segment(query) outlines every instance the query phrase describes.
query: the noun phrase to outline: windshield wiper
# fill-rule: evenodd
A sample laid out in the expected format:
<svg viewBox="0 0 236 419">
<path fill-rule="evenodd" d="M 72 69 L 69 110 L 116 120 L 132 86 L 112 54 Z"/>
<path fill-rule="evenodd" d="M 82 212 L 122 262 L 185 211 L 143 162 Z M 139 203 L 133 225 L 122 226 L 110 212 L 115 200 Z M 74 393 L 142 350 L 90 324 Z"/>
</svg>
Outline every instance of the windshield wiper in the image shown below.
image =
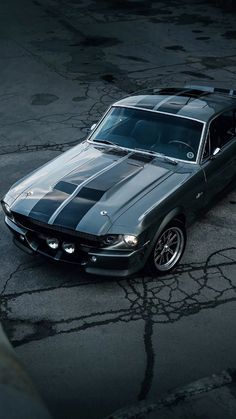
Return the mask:
<svg viewBox="0 0 236 419">
<path fill-rule="evenodd" d="M 178 161 L 173 158 L 167 156 L 161 153 L 159 153 L 158 152 L 157 157 L 160 157 L 164 159 L 165 161 L 175 165 L 179 164 L 178 163 Z"/>
<path fill-rule="evenodd" d="M 135 148 L 135 151 L 139 151 L 144 153 L 148 153 L 156 156 L 157 157 L 163 158 L 165 161 L 174 165 L 177 165 L 178 164 L 177 160 L 176 160 L 173 158 L 167 156 L 161 153 L 151 150 L 146 150 L 139 148 Z"/>
<path fill-rule="evenodd" d="M 134 148 L 134 152 L 135 151 L 141 152 L 147 154 L 145 153 L 155 155 L 156 155 L 157 157 L 158 153 L 152 150 L 147 150 L 140 148 Z"/>
<path fill-rule="evenodd" d="M 91 141 L 95 142 L 105 144 L 113 146 L 119 148 L 121 148 L 119 145 L 108 140 L 102 139 L 95 139 Z"/>
</svg>

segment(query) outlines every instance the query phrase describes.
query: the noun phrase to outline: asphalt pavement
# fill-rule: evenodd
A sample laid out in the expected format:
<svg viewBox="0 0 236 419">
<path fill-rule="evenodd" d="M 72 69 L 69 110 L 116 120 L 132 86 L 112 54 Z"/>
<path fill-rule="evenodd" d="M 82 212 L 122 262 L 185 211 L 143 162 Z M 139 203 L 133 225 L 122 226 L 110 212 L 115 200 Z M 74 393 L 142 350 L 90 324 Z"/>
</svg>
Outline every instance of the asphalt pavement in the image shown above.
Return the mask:
<svg viewBox="0 0 236 419">
<path fill-rule="evenodd" d="M 211 209 L 189 229 L 186 252 L 178 268 L 166 278 L 150 278 L 145 271 L 130 280 L 87 276 L 76 267 L 53 263 L 39 256 L 31 257 L 14 246 L 0 210 L 0 316 L 5 329 L 16 351 L 50 410 L 53 417 L 67 419 L 101 419 L 122 408 L 141 402 L 150 403 L 172 389 L 236 367 L 235 330 L 236 244 L 236 189 L 233 183 Z M 31 0 L 9 0 L 0 6 L 0 196 L 6 192 L 12 183 L 82 140 L 90 127 L 112 102 L 126 94 L 145 87 L 172 85 L 190 82 L 236 88 L 236 45 L 235 14 L 199 1 L 184 2 L 180 0 L 156 1 Z"/>
</svg>

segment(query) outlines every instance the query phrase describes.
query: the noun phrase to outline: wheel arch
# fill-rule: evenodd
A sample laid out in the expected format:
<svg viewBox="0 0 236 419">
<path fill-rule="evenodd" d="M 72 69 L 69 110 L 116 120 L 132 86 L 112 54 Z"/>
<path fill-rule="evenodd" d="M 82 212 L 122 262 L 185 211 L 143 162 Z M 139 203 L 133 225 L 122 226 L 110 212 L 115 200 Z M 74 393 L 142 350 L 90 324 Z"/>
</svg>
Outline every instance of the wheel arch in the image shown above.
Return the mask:
<svg viewBox="0 0 236 419">
<path fill-rule="evenodd" d="M 168 224 L 173 221 L 176 220 L 184 224 L 185 226 L 186 222 L 186 217 L 185 215 L 182 207 L 176 207 L 166 214 L 156 231 L 152 239 L 149 247 L 147 253 L 146 257 L 148 258 L 151 253 L 156 241 L 158 237 Z"/>
</svg>

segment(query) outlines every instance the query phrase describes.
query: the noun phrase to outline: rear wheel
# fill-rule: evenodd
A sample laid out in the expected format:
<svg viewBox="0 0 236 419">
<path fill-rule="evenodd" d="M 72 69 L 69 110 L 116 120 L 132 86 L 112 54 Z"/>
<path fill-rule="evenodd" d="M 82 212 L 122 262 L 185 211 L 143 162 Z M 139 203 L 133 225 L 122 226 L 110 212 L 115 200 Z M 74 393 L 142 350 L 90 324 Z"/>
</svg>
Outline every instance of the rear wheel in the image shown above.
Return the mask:
<svg viewBox="0 0 236 419">
<path fill-rule="evenodd" d="M 175 220 L 168 224 L 165 228 L 161 233 L 157 239 L 148 260 L 148 267 L 152 274 L 166 274 L 170 272 L 177 264 L 180 260 L 183 254 L 185 248 L 186 242 L 186 233 L 184 224 L 177 220 Z"/>
</svg>

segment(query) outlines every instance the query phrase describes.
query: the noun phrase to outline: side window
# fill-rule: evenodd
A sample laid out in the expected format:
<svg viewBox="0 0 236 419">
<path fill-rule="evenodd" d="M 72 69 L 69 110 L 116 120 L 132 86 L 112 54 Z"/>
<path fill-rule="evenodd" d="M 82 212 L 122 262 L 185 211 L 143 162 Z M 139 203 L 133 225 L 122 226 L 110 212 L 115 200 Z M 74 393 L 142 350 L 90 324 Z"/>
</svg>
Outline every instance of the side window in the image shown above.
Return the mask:
<svg viewBox="0 0 236 419">
<path fill-rule="evenodd" d="M 213 120 L 210 126 L 211 151 L 211 155 L 218 146 L 221 149 L 225 145 L 236 135 L 235 132 L 235 115 L 236 111 L 235 110 L 232 110 L 225 112 Z"/>
</svg>

